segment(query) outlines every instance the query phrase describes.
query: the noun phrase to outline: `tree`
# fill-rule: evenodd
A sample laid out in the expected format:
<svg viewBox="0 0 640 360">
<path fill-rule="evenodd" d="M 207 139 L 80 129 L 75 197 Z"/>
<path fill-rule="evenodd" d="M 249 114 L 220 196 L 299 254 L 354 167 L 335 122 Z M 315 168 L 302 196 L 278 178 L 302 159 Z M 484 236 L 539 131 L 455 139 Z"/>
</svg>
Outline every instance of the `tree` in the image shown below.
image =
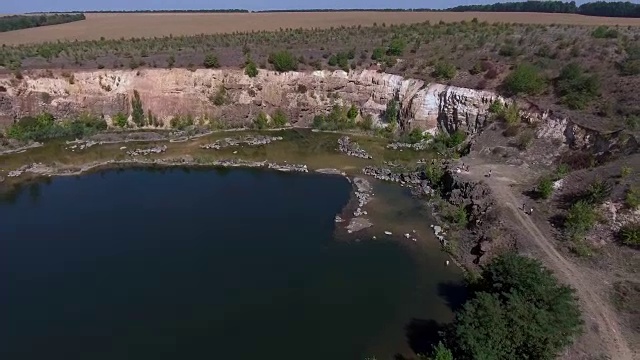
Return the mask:
<svg viewBox="0 0 640 360">
<path fill-rule="evenodd" d="M 546 86 L 546 81 L 539 73 L 538 69 L 532 65 L 524 63 L 517 66 L 505 79 L 503 84 L 506 91 L 512 95 L 521 94 L 536 95 L 542 92 Z"/>
<path fill-rule="evenodd" d="M 132 111 L 132 119 L 134 123 L 138 126 L 144 126 L 145 124 L 144 112 L 143 107 L 138 91 L 134 89 L 134 96 L 131 101 Z"/>
<path fill-rule="evenodd" d="M 391 99 L 387 104 L 387 105 L 384 116 L 389 124 L 397 124 L 398 120 L 398 116 L 399 112 L 398 103 L 395 99 Z"/>
<path fill-rule="evenodd" d="M 452 352 L 441 342 L 440 341 L 436 347 L 435 345 L 432 354 L 428 359 L 431 360 L 454 360 Z"/>
<path fill-rule="evenodd" d="M 276 71 L 283 72 L 292 71 L 297 70 L 297 63 L 298 65 L 297 59 L 289 52 L 285 50 L 273 53 L 269 56 L 269 61 L 274 67 Z"/>
<path fill-rule="evenodd" d="M 245 67 L 245 74 L 250 77 L 252 78 L 257 76 L 259 72 L 256 65 L 253 60 L 249 59 L 246 64 Z"/>
<path fill-rule="evenodd" d="M 555 359 L 559 352 L 573 341 L 574 337 L 582 331 L 582 322 L 578 305 L 572 289 L 564 285 L 560 285 L 551 272 L 537 260 L 512 254 L 508 254 L 496 258 L 483 270 L 481 280 L 474 286 L 471 298 L 457 314 L 452 334 L 453 352 L 458 359 L 525 359 L 548 360 Z"/>
<path fill-rule="evenodd" d="M 219 66 L 219 62 L 217 56 L 216 56 L 213 54 L 207 54 L 205 58 L 203 64 L 205 67 L 206 68 L 218 68 Z"/>
</svg>

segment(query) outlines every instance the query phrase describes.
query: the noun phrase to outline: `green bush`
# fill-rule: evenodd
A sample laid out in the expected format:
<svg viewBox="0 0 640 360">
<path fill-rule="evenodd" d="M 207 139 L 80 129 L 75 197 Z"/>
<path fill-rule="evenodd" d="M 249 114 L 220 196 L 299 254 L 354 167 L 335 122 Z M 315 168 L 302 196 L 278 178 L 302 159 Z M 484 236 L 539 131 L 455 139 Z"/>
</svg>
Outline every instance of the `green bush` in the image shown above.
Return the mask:
<svg viewBox="0 0 640 360">
<path fill-rule="evenodd" d="M 527 131 L 522 132 L 516 141 L 516 145 L 519 150 L 523 151 L 529 148 L 533 141 L 534 137 L 533 132 L 529 130 L 525 130 Z"/>
<path fill-rule="evenodd" d="M 248 60 L 245 66 L 245 74 L 250 77 L 252 78 L 257 76 L 259 72 L 257 67 L 255 63 L 251 60 Z"/>
<path fill-rule="evenodd" d="M 465 228 L 468 224 L 468 216 L 464 204 L 459 206 L 455 207 L 449 213 L 446 217 L 450 222 L 456 225 L 460 228 Z"/>
<path fill-rule="evenodd" d="M 442 178 L 445 173 L 444 169 L 440 165 L 436 164 L 428 164 L 430 165 L 425 165 L 423 171 L 427 179 L 432 187 L 436 187 L 440 186 Z"/>
<path fill-rule="evenodd" d="M 288 121 L 286 114 L 281 109 L 277 109 L 272 116 L 272 119 L 275 127 L 280 128 L 285 127 Z"/>
<path fill-rule="evenodd" d="M 316 115 L 313 122 L 312 126 L 317 129 L 323 130 L 336 131 L 334 130 L 352 129 L 357 126 L 355 119 L 348 118 L 348 109 L 339 105 L 335 105 L 329 113 L 325 115 Z"/>
<path fill-rule="evenodd" d="M 128 122 L 127 116 L 122 113 L 119 112 L 112 118 L 113 124 L 118 127 L 123 128 L 127 126 L 127 122 Z"/>
<path fill-rule="evenodd" d="M 211 96 L 210 100 L 214 105 L 219 106 L 225 105 L 227 102 L 227 93 L 225 87 L 221 84 L 218 89 L 218 90 L 215 95 Z"/>
<path fill-rule="evenodd" d="M 489 108 L 489 112 L 493 114 L 496 120 L 503 121 L 510 125 L 514 125 L 520 122 L 520 114 L 519 109 L 515 101 L 508 105 L 506 105 L 499 101 L 494 101 Z"/>
<path fill-rule="evenodd" d="M 490 105 L 488 109 L 489 112 L 493 114 L 499 114 L 503 112 L 504 110 L 505 105 L 500 101 L 498 100 L 494 100 Z"/>
<path fill-rule="evenodd" d="M 591 184 L 587 190 L 585 198 L 589 202 L 593 204 L 600 204 L 604 202 L 610 194 L 612 189 L 611 185 L 605 181 L 597 180 Z"/>
<path fill-rule="evenodd" d="M 542 92 L 546 86 L 546 81 L 540 74 L 538 69 L 530 64 L 524 63 L 517 66 L 505 79 L 503 84 L 504 88 L 509 94 L 514 95 L 519 94 L 536 95 Z"/>
<path fill-rule="evenodd" d="M 625 204 L 628 208 L 633 209 L 637 209 L 640 205 L 640 189 L 639 191 L 637 187 L 632 186 L 626 191 L 625 196 Z"/>
<path fill-rule="evenodd" d="M 632 76 L 640 74 L 640 46 L 636 45 L 636 42 L 629 42 L 625 48 L 627 56 L 619 65 L 619 71 L 622 76 Z"/>
<path fill-rule="evenodd" d="M 220 65 L 217 56 L 216 56 L 213 54 L 207 54 L 205 58 L 203 64 L 205 68 L 218 68 Z"/>
<path fill-rule="evenodd" d="M 354 105 L 352 104 L 349 109 L 347 113 L 347 117 L 352 120 L 356 119 L 356 118 L 358 115 L 358 108 Z"/>
<path fill-rule="evenodd" d="M 260 130 L 267 129 L 269 126 L 269 121 L 267 116 L 262 110 L 254 120 L 253 123 L 253 128 L 256 129 Z"/>
<path fill-rule="evenodd" d="M 630 246 L 640 246 L 640 224 L 629 224 L 622 227 L 619 234 L 623 244 Z"/>
<path fill-rule="evenodd" d="M 572 205 L 565 220 L 565 228 L 569 236 L 573 239 L 579 239 L 585 236 L 594 225 L 596 221 L 596 214 L 593 205 L 587 201 L 581 200 Z"/>
<path fill-rule="evenodd" d="M 606 26 L 602 25 L 596 28 L 592 33 L 592 37 L 597 38 L 617 38 L 618 36 L 618 31 L 614 29 L 610 29 Z"/>
<path fill-rule="evenodd" d="M 298 62 L 296 58 L 288 51 L 285 50 L 273 53 L 269 56 L 269 62 L 273 65 L 275 70 L 281 72 L 293 71 L 297 70 Z"/>
<path fill-rule="evenodd" d="M 189 115 L 185 116 L 174 116 L 170 121 L 170 126 L 175 129 L 179 130 L 183 130 L 189 127 L 194 125 L 193 117 Z"/>
<path fill-rule="evenodd" d="M 599 94 L 599 81 L 595 75 L 586 75 L 583 70 L 578 64 L 572 63 L 565 66 L 562 70 L 556 82 L 556 91 L 562 103 L 573 109 L 582 109 Z"/>
<path fill-rule="evenodd" d="M 358 125 L 364 130 L 371 130 L 373 127 L 373 116 L 370 114 L 365 114 L 362 120 Z"/>
<path fill-rule="evenodd" d="M 553 183 L 551 179 L 547 177 L 543 177 L 539 182 L 536 189 L 539 196 L 544 199 L 547 199 L 552 195 L 553 191 Z"/>
<path fill-rule="evenodd" d="M 403 39 L 399 38 L 394 38 L 391 42 L 388 47 L 387 51 L 387 55 L 392 56 L 401 56 L 404 52 L 405 46 L 406 48 L 406 43 Z"/>
<path fill-rule="evenodd" d="M 412 131 L 407 134 L 406 138 L 406 142 L 413 144 L 419 143 L 425 139 L 426 137 L 427 136 L 423 135 L 423 131 L 415 127 Z"/>
<path fill-rule="evenodd" d="M 455 76 L 457 71 L 455 66 L 453 64 L 445 62 L 440 62 L 435 65 L 432 75 L 434 78 L 448 80 L 453 79 Z"/>
<path fill-rule="evenodd" d="M 35 117 L 24 117 L 12 125 L 7 130 L 7 137 L 21 140 L 27 140 L 42 141 L 53 138 L 70 137 L 79 138 L 87 136 L 106 129 L 108 125 L 104 119 L 89 115 L 81 115 L 71 120 L 56 122 L 53 116 L 47 113 L 43 113 Z"/>
<path fill-rule="evenodd" d="M 569 165 L 563 163 L 557 166 L 555 177 L 557 181 L 558 180 L 562 178 L 568 174 L 571 170 L 569 166 Z"/>
<path fill-rule="evenodd" d="M 383 48 L 375 48 L 372 53 L 371 58 L 373 60 L 378 61 L 383 59 L 385 55 L 385 52 Z"/>
</svg>

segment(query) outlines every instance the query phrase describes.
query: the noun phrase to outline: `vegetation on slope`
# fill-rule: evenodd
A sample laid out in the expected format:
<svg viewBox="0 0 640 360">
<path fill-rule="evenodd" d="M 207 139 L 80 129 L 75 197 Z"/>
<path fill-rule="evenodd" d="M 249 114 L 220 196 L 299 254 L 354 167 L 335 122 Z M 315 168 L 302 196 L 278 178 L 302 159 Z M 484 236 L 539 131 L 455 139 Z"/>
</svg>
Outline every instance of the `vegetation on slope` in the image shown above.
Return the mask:
<svg viewBox="0 0 640 360">
<path fill-rule="evenodd" d="M 49 15 L 16 15 L 0 17 L 0 32 L 10 31 L 36 27 L 53 25 L 85 20 L 85 14 L 51 14 Z"/>
</svg>

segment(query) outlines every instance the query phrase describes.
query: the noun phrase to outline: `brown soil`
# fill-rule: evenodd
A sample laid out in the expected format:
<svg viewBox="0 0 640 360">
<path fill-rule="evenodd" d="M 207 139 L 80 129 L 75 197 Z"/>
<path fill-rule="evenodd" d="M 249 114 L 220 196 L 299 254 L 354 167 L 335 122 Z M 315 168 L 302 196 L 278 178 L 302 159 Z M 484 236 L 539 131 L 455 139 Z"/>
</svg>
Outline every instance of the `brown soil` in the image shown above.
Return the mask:
<svg viewBox="0 0 640 360">
<path fill-rule="evenodd" d="M 86 20 L 65 24 L 0 33 L 0 43 L 10 45 L 62 40 L 96 40 L 102 37 L 112 39 L 142 37 L 190 35 L 252 31 L 277 30 L 283 28 L 324 28 L 359 25 L 370 26 L 376 23 L 397 24 L 427 22 L 436 23 L 440 21 L 450 22 L 469 21 L 476 17 L 479 21 L 538 24 L 607 25 L 640 26 L 640 19 L 593 17 L 571 14 L 509 13 L 439 12 L 358 12 L 269 13 L 239 13 L 229 14 L 207 13 L 162 13 L 158 14 L 122 13 L 87 13 Z"/>
<path fill-rule="evenodd" d="M 561 254 L 549 239 L 553 239 L 547 220 L 539 216 L 535 206 L 533 215 L 525 215 L 520 205 L 524 203 L 531 204 L 531 200 L 514 194 L 511 186 L 527 183 L 532 176 L 526 168 L 499 164 L 489 164 L 478 158 L 465 158 L 465 164 L 470 164 L 470 173 L 463 175 L 473 181 L 483 181 L 489 185 L 493 192 L 497 204 L 501 205 L 509 216 L 508 220 L 519 235 L 519 244 L 525 252 L 531 252 L 539 258 L 565 282 L 575 289 L 584 313 L 585 333 L 578 341 L 576 345 L 565 354 L 567 358 L 587 358 L 605 351 L 609 359 L 630 360 L 637 359 L 639 354 L 631 348 L 624 337 L 617 317 L 611 308 L 607 298 L 607 279 L 603 279 L 603 274 L 594 272 L 575 263 Z M 486 176 L 491 168 L 492 172 L 491 178 Z"/>
</svg>

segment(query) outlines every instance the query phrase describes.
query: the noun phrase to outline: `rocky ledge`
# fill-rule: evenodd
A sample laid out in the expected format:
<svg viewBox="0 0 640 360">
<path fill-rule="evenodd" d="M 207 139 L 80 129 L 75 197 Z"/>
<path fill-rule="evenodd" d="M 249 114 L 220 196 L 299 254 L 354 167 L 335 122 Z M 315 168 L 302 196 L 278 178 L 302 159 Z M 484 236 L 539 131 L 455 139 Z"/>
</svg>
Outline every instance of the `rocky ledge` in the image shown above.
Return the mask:
<svg viewBox="0 0 640 360">
<path fill-rule="evenodd" d="M 201 144 L 200 148 L 205 149 L 210 149 L 219 150 L 227 147 L 240 146 L 240 145 L 255 146 L 266 145 L 276 141 L 280 141 L 284 139 L 278 136 L 277 137 L 258 135 L 255 136 L 249 135 L 241 137 L 230 137 L 218 140 L 213 143 L 202 145 Z"/>
<path fill-rule="evenodd" d="M 344 136 L 338 139 L 338 150 L 341 152 L 351 156 L 366 159 L 370 159 L 372 158 L 365 150 L 361 149 L 358 143 L 354 142 L 347 136 Z"/>
</svg>

